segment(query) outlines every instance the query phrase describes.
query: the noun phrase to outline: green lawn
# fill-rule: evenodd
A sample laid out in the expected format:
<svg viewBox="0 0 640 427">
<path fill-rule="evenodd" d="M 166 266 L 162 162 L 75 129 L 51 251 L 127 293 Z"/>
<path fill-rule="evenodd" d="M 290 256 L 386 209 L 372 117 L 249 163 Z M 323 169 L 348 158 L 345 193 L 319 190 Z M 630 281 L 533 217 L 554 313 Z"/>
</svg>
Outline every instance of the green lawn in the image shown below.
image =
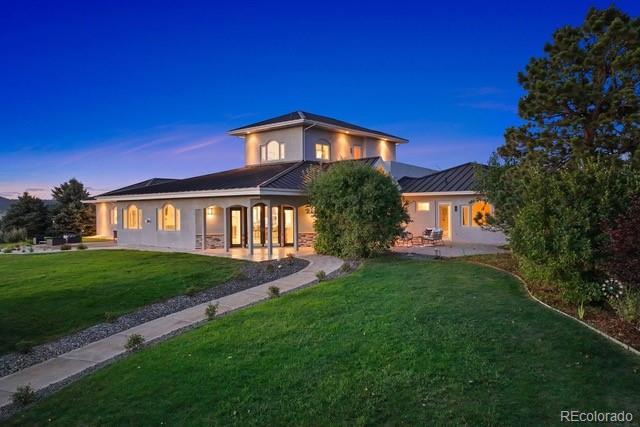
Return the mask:
<svg viewBox="0 0 640 427">
<path fill-rule="evenodd" d="M 116 250 L 78 251 L 60 253 L 24 255 L 0 255 L 0 354 L 12 351 L 19 340 L 28 340 L 41 343 L 105 320 L 105 312 L 122 314 L 150 303 L 184 293 L 189 286 L 204 288 L 217 285 L 231 278 L 236 272 L 241 263 L 230 259 L 184 254 Z"/>
<path fill-rule="evenodd" d="M 526 297 L 520 285 L 508 275 L 485 267 L 452 261 L 408 261 L 388 260 L 370 262 L 352 275 L 291 294 L 221 318 L 205 326 L 135 354 L 72 385 L 10 421 L 16 425 L 253 425 L 372 425 L 376 424 L 407 425 L 529 425 L 558 424 L 562 409 L 630 411 L 640 417 L 640 360 L 576 323 L 546 309 Z"/>
</svg>

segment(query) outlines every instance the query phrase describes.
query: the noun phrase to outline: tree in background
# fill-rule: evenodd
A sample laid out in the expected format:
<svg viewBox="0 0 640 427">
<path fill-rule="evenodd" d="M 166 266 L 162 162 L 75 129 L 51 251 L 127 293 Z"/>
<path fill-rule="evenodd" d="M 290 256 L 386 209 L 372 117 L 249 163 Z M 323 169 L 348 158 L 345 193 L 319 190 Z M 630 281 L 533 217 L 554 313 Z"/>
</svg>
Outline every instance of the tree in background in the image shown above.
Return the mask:
<svg viewBox="0 0 640 427">
<path fill-rule="evenodd" d="M 53 228 L 55 232 L 59 234 L 68 233 L 77 233 L 85 235 L 91 235 L 95 234 L 95 206 L 82 204 L 82 200 L 87 200 L 90 196 L 83 184 L 74 178 L 53 189 L 51 194 L 56 202 L 52 209 Z"/>
<path fill-rule="evenodd" d="M 0 227 L 4 233 L 14 230 L 25 229 L 28 238 L 44 235 L 48 230 L 50 223 L 49 212 L 42 200 L 25 192 L 17 201 L 10 206 L 7 212 L 0 222 Z"/>
<path fill-rule="evenodd" d="M 515 256 L 528 277 L 558 284 L 565 298 L 579 302 L 592 298 L 593 284 L 605 275 L 600 267 L 607 256 L 605 227 L 623 212 L 633 193 L 640 189 L 640 58 L 640 18 L 633 19 L 614 7 L 604 10 L 590 9 L 581 27 L 563 27 L 554 33 L 552 43 L 545 45 L 545 56 L 532 59 L 518 78 L 526 93 L 519 103 L 519 115 L 526 123 L 506 130 L 504 144 L 491 159 L 489 170 L 480 177 L 483 191 L 496 209 L 489 223 L 506 231 Z"/>
<path fill-rule="evenodd" d="M 612 227 L 608 228 L 609 242 L 608 240 L 610 257 L 606 262 L 606 270 L 610 275 L 623 283 L 640 291 L 640 214 L 640 193 L 634 195 L 626 210 L 621 214 L 616 219 Z"/>
<path fill-rule="evenodd" d="M 383 252 L 389 248 L 397 236 L 402 233 L 404 224 L 410 220 L 404 207 L 398 187 L 391 177 L 366 165 L 356 162 L 344 161 L 332 165 L 326 169 L 317 168 L 309 176 L 307 186 L 309 201 L 315 217 L 316 243 L 315 248 L 318 252 L 343 257 L 369 257 Z"/>
</svg>

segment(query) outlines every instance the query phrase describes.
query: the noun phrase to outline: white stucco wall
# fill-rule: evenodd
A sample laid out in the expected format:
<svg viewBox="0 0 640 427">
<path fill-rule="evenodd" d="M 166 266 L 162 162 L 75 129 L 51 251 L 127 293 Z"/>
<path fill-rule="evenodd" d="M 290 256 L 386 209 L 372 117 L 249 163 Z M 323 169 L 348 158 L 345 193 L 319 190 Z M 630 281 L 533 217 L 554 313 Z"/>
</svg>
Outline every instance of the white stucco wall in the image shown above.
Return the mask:
<svg viewBox="0 0 640 427">
<path fill-rule="evenodd" d="M 252 133 L 245 136 L 245 165 L 255 165 L 261 163 L 260 150 L 260 146 L 264 145 L 273 140 L 277 141 L 285 145 L 285 159 L 280 161 L 288 162 L 299 161 L 303 159 L 302 146 L 302 126 L 293 127 L 264 132 Z"/>
<path fill-rule="evenodd" d="M 437 227 L 438 222 L 438 203 L 451 203 L 451 241 L 456 242 L 490 244 L 501 245 L 506 243 L 506 239 L 503 233 L 485 230 L 481 227 L 467 226 L 462 226 L 461 205 L 469 205 L 474 200 L 474 196 L 437 196 L 403 197 L 408 203 L 408 212 L 411 217 L 412 221 L 407 227 L 407 231 L 420 236 L 427 227 Z M 417 201 L 424 202 L 429 202 L 430 206 L 429 211 L 417 211 Z"/>
</svg>

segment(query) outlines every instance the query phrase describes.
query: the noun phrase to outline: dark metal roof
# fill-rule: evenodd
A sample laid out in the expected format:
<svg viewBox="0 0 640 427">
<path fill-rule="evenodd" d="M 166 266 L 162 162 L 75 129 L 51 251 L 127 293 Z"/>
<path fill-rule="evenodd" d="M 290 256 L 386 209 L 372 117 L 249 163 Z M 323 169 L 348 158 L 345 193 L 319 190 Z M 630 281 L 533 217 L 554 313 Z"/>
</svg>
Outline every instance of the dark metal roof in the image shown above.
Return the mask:
<svg viewBox="0 0 640 427">
<path fill-rule="evenodd" d="M 486 166 L 475 163 L 467 163 L 419 178 L 404 177 L 399 180 L 400 187 L 403 193 L 419 193 L 469 191 L 477 191 L 476 173 L 477 167 L 486 168 Z"/>
<path fill-rule="evenodd" d="M 353 130 L 375 134 L 383 137 L 397 139 L 407 141 L 405 138 L 374 130 L 333 118 L 303 111 L 296 111 L 254 123 L 230 130 L 230 133 L 241 131 L 261 126 L 288 122 L 296 120 L 302 120 L 306 122 L 317 122 Z"/>
<path fill-rule="evenodd" d="M 152 178 L 140 182 L 105 193 L 101 194 L 100 196 L 112 195 L 114 192 L 119 194 L 122 192 L 126 192 L 140 189 L 160 184 L 164 184 L 169 182 L 176 181 L 176 179 L 166 178 Z"/>
<path fill-rule="evenodd" d="M 147 186 L 129 186 L 106 193 L 102 194 L 96 197 L 166 193 L 244 188 L 254 188 L 280 174 L 298 163 L 299 162 L 288 162 L 254 166 L 249 166 L 190 178 L 174 180 L 159 184 Z"/>
<path fill-rule="evenodd" d="M 311 168 L 321 164 L 315 161 L 299 161 L 295 162 L 278 163 L 263 165 L 250 166 L 184 179 L 169 180 L 151 185 L 143 185 L 159 179 L 156 178 L 105 193 L 95 197 L 120 196 L 168 193 L 230 189 L 253 188 L 264 188 L 298 190 L 304 190 L 306 175 Z M 373 167 L 380 159 L 379 156 L 355 160 Z M 326 167 L 332 163 L 323 163 L 321 167 Z"/>
</svg>

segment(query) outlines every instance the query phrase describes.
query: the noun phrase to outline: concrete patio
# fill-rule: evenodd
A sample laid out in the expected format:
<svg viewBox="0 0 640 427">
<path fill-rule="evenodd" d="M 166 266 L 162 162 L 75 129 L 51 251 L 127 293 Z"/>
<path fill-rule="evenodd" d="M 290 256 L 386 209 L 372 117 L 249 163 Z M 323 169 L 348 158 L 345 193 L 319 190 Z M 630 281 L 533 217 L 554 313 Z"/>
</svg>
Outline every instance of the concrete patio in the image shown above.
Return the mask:
<svg viewBox="0 0 640 427">
<path fill-rule="evenodd" d="M 393 251 L 399 253 L 412 253 L 420 255 L 439 256 L 449 258 L 473 255 L 491 254 L 506 253 L 510 251 L 500 248 L 500 246 L 484 244 L 460 243 L 455 243 L 444 241 L 443 244 L 434 246 L 397 246 L 392 248 Z"/>
</svg>

